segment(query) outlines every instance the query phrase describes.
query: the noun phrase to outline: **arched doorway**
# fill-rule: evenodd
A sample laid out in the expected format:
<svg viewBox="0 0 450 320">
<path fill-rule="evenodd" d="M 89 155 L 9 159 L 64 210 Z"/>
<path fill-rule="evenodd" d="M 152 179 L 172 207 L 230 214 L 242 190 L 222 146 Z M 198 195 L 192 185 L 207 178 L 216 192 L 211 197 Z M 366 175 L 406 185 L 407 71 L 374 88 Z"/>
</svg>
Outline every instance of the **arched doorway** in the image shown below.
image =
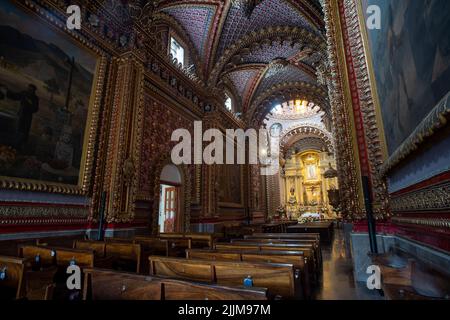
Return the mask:
<svg viewBox="0 0 450 320">
<path fill-rule="evenodd" d="M 160 191 L 159 204 L 158 227 L 158 232 L 178 232 L 182 231 L 182 200 L 182 175 L 179 169 L 175 165 L 169 164 L 163 167 L 160 177 Z"/>
</svg>

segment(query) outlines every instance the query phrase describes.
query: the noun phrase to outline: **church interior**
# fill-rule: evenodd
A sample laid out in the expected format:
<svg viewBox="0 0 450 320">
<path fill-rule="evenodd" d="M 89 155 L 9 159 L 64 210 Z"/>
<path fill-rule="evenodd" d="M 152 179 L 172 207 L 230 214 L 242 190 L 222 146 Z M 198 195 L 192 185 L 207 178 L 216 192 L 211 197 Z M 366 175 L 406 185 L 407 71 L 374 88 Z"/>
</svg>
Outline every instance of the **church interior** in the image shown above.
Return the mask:
<svg viewBox="0 0 450 320">
<path fill-rule="evenodd" d="M 450 0 L 113 0 L 1 0 L 0 9 L 0 300 L 99 300 L 450 300 Z"/>
</svg>

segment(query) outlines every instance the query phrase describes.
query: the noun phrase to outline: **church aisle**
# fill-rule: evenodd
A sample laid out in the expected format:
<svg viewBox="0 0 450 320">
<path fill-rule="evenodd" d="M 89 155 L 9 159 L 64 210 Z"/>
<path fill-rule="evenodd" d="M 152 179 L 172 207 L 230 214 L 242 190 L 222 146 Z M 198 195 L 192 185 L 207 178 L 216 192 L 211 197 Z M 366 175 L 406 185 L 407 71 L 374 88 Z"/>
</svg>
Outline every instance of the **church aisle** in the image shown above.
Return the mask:
<svg viewBox="0 0 450 320">
<path fill-rule="evenodd" d="M 335 233 L 333 241 L 331 245 L 322 245 L 323 267 L 323 274 L 317 291 L 315 297 L 316 300 L 384 300 L 377 291 L 368 290 L 365 283 L 354 282 L 353 269 L 351 258 L 346 251 L 343 232 L 343 229 L 335 229 Z"/>
</svg>

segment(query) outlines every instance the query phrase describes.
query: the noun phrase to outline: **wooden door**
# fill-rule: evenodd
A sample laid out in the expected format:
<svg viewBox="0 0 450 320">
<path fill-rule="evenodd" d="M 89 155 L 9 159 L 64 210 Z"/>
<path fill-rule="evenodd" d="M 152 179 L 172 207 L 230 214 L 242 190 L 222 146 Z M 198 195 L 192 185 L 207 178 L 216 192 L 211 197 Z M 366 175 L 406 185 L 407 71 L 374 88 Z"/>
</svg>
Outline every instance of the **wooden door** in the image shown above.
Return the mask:
<svg viewBox="0 0 450 320">
<path fill-rule="evenodd" d="M 174 232 L 175 225 L 175 221 L 177 210 L 177 201 L 178 203 L 177 194 L 177 188 L 175 187 L 169 187 L 165 189 L 165 193 L 164 197 L 165 201 L 164 212 L 164 232 Z"/>
</svg>

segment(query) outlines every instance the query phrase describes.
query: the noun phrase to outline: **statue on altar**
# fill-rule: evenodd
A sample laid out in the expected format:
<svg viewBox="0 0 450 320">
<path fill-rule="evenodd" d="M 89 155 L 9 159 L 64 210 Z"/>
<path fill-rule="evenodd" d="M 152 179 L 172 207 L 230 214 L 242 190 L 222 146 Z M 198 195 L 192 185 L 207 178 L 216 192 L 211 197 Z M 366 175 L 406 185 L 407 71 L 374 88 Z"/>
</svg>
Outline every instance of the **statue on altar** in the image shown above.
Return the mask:
<svg viewBox="0 0 450 320">
<path fill-rule="evenodd" d="M 288 202 L 288 207 L 287 214 L 289 219 L 295 219 L 295 216 L 297 213 L 298 202 L 296 197 L 295 194 L 295 188 L 293 187 L 291 187 L 290 192 L 290 196 Z"/>
<path fill-rule="evenodd" d="M 309 164 L 305 167 L 307 167 L 307 179 L 310 180 L 315 180 L 317 179 L 317 175 L 316 166 L 315 164 Z"/>
</svg>

